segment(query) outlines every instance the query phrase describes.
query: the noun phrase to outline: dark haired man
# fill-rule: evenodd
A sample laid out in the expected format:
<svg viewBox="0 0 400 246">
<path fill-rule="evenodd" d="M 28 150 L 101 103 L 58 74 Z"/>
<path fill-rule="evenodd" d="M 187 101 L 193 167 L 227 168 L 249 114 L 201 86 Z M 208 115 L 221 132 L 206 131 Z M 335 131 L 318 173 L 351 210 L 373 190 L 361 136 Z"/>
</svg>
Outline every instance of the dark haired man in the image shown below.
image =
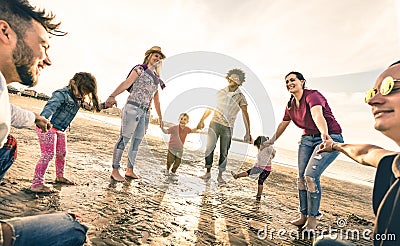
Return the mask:
<svg viewBox="0 0 400 246">
<path fill-rule="evenodd" d="M 0 128 L 0 178 L 1 180 L 16 158 L 16 140 L 9 133 L 11 126 L 20 127 L 26 127 L 35 124 L 45 132 L 52 126 L 47 119 L 38 115 L 10 104 L 8 95 L 7 84 L 14 82 L 18 82 L 24 85 L 33 86 L 37 84 L 38 78 L 42 69 L 52 64 L 47 53 L 49 46 L 49 34 L 64 34 L 58 31 L 59 23 L 54 23 L 54 15 L 35 9 L 27 0 L 0 0 Z M 76 215 L 63 213 L 57 213 L 4 220 L 0 221 L 0 245 L 81 245 L 85 242 L 87 227 L 80 224 Z"/>
<path fill-rule="evenodd" d="M 228 86 L 222 89 L 217 92 L 217 104 L 215 109 L 213 110 L 207 109 L 203 115 L 197 126 L 198 130 L 204 128 L 204 120 L 214 111 L 214 114 L 209 126 L 207 142 L 205 154 L 205 166 L 207 169 L 206 174 L 202 178 L 207 179 L 211 178 L 211 169 L 213 162 L 214 150 L 219 137 L 220 139 L 220 146 L 219 169 L 217 180 L 220 184 L 225 182 L 222 177 L 222 173 L 226 170 L 228 152 L 231 144 L 233 127 L 238 113 L 241 109 L 246 130 L 244 138 L 244 142 L 251 142 L 250 127 L 250 122 L 247 110 L 247 102 L 245 97 L 239 88 L 245 81 L 245 73 L 240 69 L 235 68 L 228 71 L 226 77 L 228 82 Z"/>
</svg>

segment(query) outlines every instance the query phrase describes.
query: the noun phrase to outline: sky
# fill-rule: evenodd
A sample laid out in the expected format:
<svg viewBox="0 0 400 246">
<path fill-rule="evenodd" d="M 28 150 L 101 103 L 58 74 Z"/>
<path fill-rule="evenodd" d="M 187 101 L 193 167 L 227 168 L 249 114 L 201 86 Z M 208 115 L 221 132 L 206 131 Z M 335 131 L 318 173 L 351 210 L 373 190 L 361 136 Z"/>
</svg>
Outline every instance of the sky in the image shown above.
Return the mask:
<svg viewBox="0 0 400 246">
<path fill-rule="evenodd" d="M 71 1 L 51 0 L 30 0 L 33 4 L 53 11 L 62 23 L 62 30 L 69 33 L 66 37 L 52 37 L 49 53 L 53 65 L 43 70 L 36 90 L 47 94 L 68 84 L 74 73 L 82 71 L 94 73 L 98 82 L 99 97 L 103 101 L 123 81 L 132 67 L 143 61 L 145 51 L 155 45 L 160 46 L 167 57 L 161 74 L 167 74 L 166 67 L 172 59 L 193 52 L 208 52 L 223 56 L 228 60 L 233 59 L 249 76 L 242 88 L 249 100 L 249 108 L 253 137 L 262 134 L 272 134 L 273 129 L 282 118 L 286 102 L 290 96 L 284 85 L 284 76 L 291 71 L 299 71 L 305 76 L 308 88 L 319 90 L 327 98 L 335 116 L 342 127 L 345 142 L 372 142 L 378 145 L 397 150 L 397 146 L 373 129 L 373 120 L 368 106 L 363 101 L 365 91 L 372 86 L 378 74 L 393 62 L 399 59 L 400 43 L 400 2 L 393 0 L 370 1 L 360 0 L 311 0 L 306 2 L 290 0 L 213 0 L 168 0 L 139 1 L 131 0 L 106 1 L 102 0 Z M 216 90 L 226 86 L 223 73 L 210 71 L 195 71 L 168 77 L 166 90 L 160 92 L 162 110 L 168 109 L 175 99 L 194 88 L 209 88 Z M 292 124 L 277 143 L 278 147 L 296 148 L 301 131 Z M 203 110 L 190 108 L 193 114 L 188 126 L 195 127 Z M 267 127 L 260 117 L 266 108 L 273 116 Z M 234 134 L 238 137 L 242 136 L 243 124 L 239 116 L 236 123 L 237 129 Z M 125 102 L 128 93 L 123 93 L 117 98 L 120 109 Z M 264 92 L 258 95 L 251 87 L 261 84 Z M 169 114 L 163 119 L 176 122 L 177 115 Z M 266 91 L 265 103 L 252 99 L 263 96 Z M 212 64 L 218 62 L 211 56 L 204 61 Z"/>
</svg>

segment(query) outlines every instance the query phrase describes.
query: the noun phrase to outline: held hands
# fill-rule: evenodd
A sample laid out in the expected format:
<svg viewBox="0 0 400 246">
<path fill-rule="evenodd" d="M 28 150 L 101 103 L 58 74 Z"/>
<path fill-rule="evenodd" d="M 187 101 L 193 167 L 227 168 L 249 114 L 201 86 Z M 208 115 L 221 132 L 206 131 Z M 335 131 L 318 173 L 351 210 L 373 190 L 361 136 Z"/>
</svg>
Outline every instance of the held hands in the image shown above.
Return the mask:
<svg viewBox="0 0 400 246">
<path fill-rule="evenodd" d="M 197 126 L 197 130 L 198 129 L 200 130 L 204 128 L 204 122 L 202 121 L 200 121 Z"/>
<path fill-rule="evenodd" d="M 333 145 L 336 143 L 331 139 L 327 140 L 324 141 L 324 142 L 319 145 L 319 150 L 317 150 L 317 152 L 318 154 L 324 152 L 333 152 L 334 150 Z"/>
<path fill-rule="evenodd" d="M 35 122 L 36 126 L 40 128 L 43 133 L 44 133 L 51 129 L 52 125 L 49 120 L 44 117 L 39 115 L 35 113 Z"/>
<path fill-rule="evenodd" d="M 117 102 L 114 96 L 109 96 L 105 102 L 105 108 L 111 108 L 114 104 L 117 108 Z"/>
<path fill-rule="evenodd" d="M 251 143 L 253 142 L 253 140 L 250 133 L 246 133 L 246 135 L 244 137 L 244 142 Z"/>
</svg>

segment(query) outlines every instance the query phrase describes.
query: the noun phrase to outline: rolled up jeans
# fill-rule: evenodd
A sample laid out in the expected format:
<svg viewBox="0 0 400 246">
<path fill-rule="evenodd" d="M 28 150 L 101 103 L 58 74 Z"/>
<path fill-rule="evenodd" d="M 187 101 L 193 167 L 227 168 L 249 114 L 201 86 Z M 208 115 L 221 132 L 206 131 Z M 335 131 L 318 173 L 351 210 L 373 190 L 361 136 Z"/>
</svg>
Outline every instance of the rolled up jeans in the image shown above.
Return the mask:
<svg viewBox="0 0 400 246">
<path fill-rule="evenodd" d="M 48 214 L 14 218 L 5 220 L 0 220 L 1 223 L 4 223 L 10 226 L 12 231 L 12 246 L 29 245 L 54 246 L 58 245 L 63 246 L 73 246 L 84 245 L 86 238 L 87 226 L 83 225 L 77 220 L 75 215 L 66 213 L 56 213 L 54 214 Z"/>
</svg>

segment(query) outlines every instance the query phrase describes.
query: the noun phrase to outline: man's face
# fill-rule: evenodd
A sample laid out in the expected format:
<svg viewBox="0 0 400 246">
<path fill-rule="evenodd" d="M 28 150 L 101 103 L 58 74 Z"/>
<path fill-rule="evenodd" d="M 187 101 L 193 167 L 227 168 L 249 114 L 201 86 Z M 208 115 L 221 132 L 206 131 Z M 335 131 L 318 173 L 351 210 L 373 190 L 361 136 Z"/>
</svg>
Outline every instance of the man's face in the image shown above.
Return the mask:
<svg viewBox="0 0 400 246">
<path fill-rule="evenodd" d="M 32 26 L 26 32 L 23 39 L 18 39 L 16 46 L 13 51 L 13 61 L 19 78 L 18 82 L 28 86 L 33 86 L 37 84 L 39 75 L 41 70 L 46 66 L 50 66 L 51 62 L 47 54 L 47 50 L 49 47 L 49 37 L 47 32 L 37 21 L 31 21 L 33 22 Z"/>
<path fill-rule="evenodd" d="M 375 129 L 382 132 L 383 134 L 397 142 L 396 138 L 400 140 L 400 89 L 400 82 L 395 82 L 392 91 L 387 95 L 383 95 L 379 92 L 373 97 L 371 99 L 368 103 L 371 107 L 372 113 L 375 120 Z M 385 70 L 377 79 L 375 83 L 374 88 L 379 89 L 382 83 L 383 79 L 389 76 L 393 77 L 395 80 L 400 78 L 400 63 Z"/>
</svg>

